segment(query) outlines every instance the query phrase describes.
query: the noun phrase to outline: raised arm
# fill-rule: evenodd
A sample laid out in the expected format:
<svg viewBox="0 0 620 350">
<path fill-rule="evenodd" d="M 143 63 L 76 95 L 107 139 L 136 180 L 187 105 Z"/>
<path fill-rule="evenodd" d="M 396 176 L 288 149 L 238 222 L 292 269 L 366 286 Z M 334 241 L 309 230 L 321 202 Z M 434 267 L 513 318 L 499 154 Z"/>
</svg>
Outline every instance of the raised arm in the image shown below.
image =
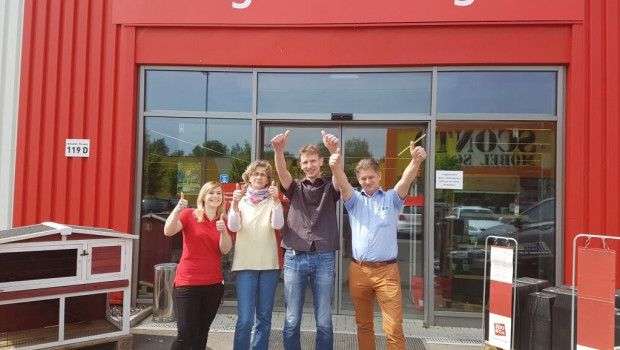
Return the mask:
<svg viewBox="0 0 620 350">
<path fill-rule="evenodd" d="M 167 236 L 172 236 L 176 234 L 182 230 L 183 226 L 179 219 L 179 215 L 181 211 L 188 207 L 188 201 L 184 199 L 184 194 L 185 193 L 181 192 L 181 198 L 177 205 L 169 216 L 166 220 L 164 228 L 164 234 Z"/>
<path fill-rule="evenodd" d="M 410 140 L 410 152 L 412 159 L 408 165 L 405 169 L 401 178 L 396 185 L 394 189 L 402 200 L 407 196 L 410 187 L 417 174 L 419 168 L 421 164 L 427 157 L 425 150 L 420 146 L 414 147 L 414 142 Z"/>
<path fill-rule="evenodd" d="M 332 171 L 332 179 L 335 189 L 341 192 L 342 199 L 346 201 L 350 199 L 353 189 L 349 182 L 343 169 L 342 160 L 340 153 L 339 142 L 338 138 L 331 134 L 327 134 L 322 130 L 323 142 L 325 146 L 330 152 L 329 165 Z"/>
<path fill-rule="evenodd" d="M 279 177 L 282 187 L 287 191 L 292 182 L 292 177 L 286 166 L 286 163 L 284 155 L 284 149 L 288 141 L 289 134 L 290 130 L 286 130 L 285 134 L 279 134 L 272 138 L 271 143 L 274 149 L 274 159 L 276 171 Z"/>
<path fill-rule="evenodd" d="M 329 165 L 332 171 L 332 180 L 335 188 L 339 189 L 343 200 L 348 201 L 351 197 L 353 193 L 353 188 L 349 182 L 345 173 L 343 169 L 342 160 L 340 153 L 340 149 L 338 148 L 337 153 L 331 154 L 329 161 Z"/>
<path fill-rule="evenodd" d="M 329 155 L 339 154 L 340 152 L 339 145 L 339 141 L 337 137 L 331 134 L 327 134 L 323 129 L 322 132 L 322 139 L 325 146 L 331 154 Z M 339 192 L 341 191 L 339 184 L 339 182 L 342 182 L 342 179 L 336 179 L 335 173 L 332 168 L 332 181 L 334 185 L 334 189 Z M 346 182 L 346 175 L 344 179 Z M 331 161 L 331 155 L 330 157 L 330 163 Z M 331 169 L 331 163 L 330 166 Z"/>
</svg>

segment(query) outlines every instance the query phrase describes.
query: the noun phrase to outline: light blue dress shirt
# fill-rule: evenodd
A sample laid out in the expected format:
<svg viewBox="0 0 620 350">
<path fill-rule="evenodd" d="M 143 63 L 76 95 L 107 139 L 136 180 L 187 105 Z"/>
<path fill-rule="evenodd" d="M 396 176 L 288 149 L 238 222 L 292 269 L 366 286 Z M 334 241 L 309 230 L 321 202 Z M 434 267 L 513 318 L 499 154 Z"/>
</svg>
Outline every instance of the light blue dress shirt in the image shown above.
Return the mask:
<svg viewBox="0 0 620 350">
<path fill-rule="evenodd" d="M 400 199 L 396 191 L 392 189 L 384 192 L 380 187 L 372 196 L 368 196 L 364 191 L 354 191 L 350 199 L 344 203 L 346 209 L 347 209 L 352 232 L 352 247 L 353 257 L 357 260 L 374 262 L 385 261 L 396 259 L 398 254 L 397 237 L 397 225 L 399 212 L 403 205 L 405 199 Z"/>
</svg>

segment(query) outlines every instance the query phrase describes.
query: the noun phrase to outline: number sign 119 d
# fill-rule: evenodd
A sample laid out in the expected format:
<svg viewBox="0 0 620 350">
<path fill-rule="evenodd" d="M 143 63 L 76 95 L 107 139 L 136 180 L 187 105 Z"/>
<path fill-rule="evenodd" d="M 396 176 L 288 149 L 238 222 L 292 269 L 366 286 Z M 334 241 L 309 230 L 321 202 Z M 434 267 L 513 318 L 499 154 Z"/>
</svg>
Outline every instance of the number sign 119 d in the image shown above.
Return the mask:
<svg viewBox="0 0 620 350">
<path fill-rule="evenodd" d="M 90 157 L 90 139 L 66 139 L 65 156 L 68 157 Z"/>
</svg>

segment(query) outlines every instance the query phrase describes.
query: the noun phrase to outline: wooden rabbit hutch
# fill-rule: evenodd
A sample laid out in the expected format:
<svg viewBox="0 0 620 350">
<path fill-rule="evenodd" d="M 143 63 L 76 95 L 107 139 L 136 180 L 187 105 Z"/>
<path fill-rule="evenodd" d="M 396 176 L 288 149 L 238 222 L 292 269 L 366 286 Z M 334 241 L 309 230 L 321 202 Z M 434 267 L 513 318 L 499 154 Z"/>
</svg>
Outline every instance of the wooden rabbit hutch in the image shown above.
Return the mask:
<svg viewBox="0 0 620 350">
<path fill-rule="evenodd" d="M 108 229 L 63 225 L 51 222 L 0 231 L 0 350 L 15 349 L 69 348 L 115 341 L 118 348 L 131 349 L 130 322 L 130 289 L 133 243 L 136 236 Z"/>
</svg>

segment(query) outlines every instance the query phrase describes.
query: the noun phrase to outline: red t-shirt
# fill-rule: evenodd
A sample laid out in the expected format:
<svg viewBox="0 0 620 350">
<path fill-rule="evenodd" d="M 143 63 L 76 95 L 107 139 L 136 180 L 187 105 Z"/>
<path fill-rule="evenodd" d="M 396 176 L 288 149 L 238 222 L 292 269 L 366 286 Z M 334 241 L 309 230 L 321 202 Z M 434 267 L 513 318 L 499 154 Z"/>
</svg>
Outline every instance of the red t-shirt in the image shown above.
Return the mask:
<svg viewBox="0 0 620 350">
<path fill-rule="evenodd" d="M 186 286 L 209 285 L 223 282 L 221 264 L 221 253 L 219 247 L 220 233 L 216 228 L 216 221 L 220 219 L 217 217 L 214 221 L 210 221 L 205 215 L 203 222 L 199 223 L 194 215 L 194 209 L 187 209 L 180 212 L 179 219 L 183 226 L 183 250 L 181 258 L 177 268 L 175 280 L 175 286 Z"/>
</svg>

